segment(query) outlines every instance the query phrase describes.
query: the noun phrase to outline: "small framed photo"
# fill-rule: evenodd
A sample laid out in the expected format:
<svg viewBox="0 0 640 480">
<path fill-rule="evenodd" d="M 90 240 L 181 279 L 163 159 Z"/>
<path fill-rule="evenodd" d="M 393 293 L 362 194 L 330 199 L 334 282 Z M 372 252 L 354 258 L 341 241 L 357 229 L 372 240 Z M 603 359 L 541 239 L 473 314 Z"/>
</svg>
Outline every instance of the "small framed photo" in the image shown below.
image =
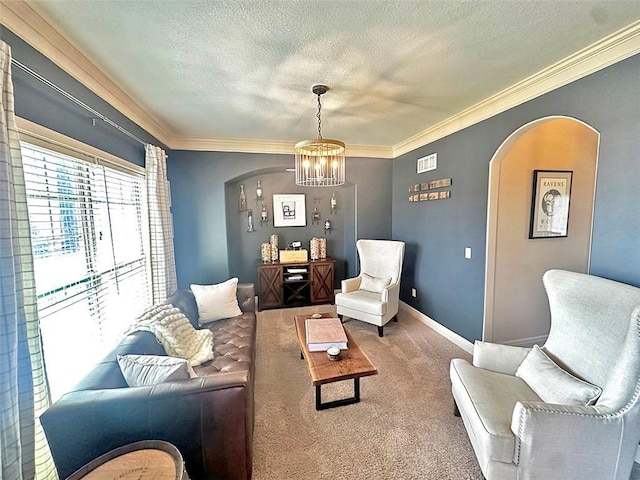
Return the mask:
<svg viewBox="0 0 640 480">
<path fill-rule="evenodd" d="M 273 194 L 273 223 L 274 227 L 306 226 L 305 194 Z"/>
<path fill-rule="evenodd" d="M 533 170 L 533 182 L 529 239 L 556 237 L 568 237 L 569 210 L 571 193 L 572 171 Z"/>
</svg>

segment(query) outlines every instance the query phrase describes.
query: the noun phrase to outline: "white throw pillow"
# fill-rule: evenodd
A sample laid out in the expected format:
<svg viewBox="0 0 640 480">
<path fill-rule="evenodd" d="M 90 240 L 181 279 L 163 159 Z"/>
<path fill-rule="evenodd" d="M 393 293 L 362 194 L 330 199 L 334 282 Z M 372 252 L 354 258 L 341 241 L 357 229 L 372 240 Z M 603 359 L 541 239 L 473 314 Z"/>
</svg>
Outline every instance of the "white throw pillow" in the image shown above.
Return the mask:
<svg viewBox="0 0 640 480">
<path fill-rule="evenodd" d="M 237 290 L 238 278 L 234 277 L 222 283 L 211 285 L 199 285 L 193 284 L 189 286 L 195 297 L 198 306 L 199 320 L 200 325 L 217 320 L 234 317 L 242 314 L 237 301 Z"/>
<path fill-rule="evenodd" d="M 185 359 L 164 356 L 148 355 L 117 355 L 117 360 L 123 375 L 128 385 L 131 387 L 156 385 L 160 383 L 186 379 L 190 378 L 188 363 Z"/>
<path fill-rule="evenodd" d="M 381 278 L 375 277 L 362 272 L 361 277 L 361 281 L 359 289 L 376 293 L 381 293 L 389 285 L 391 281 L 391 277 Z"/>
<path fill-rule="evenodd" d="M 578 378 L 565 371 L 546 355 L 538 346 L 534 346 L 516 371 L 516 376 L 522 379 L 544 402 L 563 405 L 587 406 L 595 404 L 602 392 L 601 388 Z"/>
</svg>

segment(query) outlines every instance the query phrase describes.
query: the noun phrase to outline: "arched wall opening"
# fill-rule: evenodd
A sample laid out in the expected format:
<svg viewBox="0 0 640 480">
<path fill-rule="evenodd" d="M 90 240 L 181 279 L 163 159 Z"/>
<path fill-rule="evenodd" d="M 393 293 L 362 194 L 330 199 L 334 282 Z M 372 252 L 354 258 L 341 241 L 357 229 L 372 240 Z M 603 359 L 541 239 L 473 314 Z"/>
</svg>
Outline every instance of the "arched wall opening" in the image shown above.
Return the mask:
<svg viewBox="0 0 640 480">
<path fill-rule="evenodd" d="M 340 187 L 303 187 L 297 186 L 289 166 L 284 165 L 252 170 L 225 182 L 225 220 L 227 235 L 227 253 L 229 272 L 248 281 L 257 282 L 256 267 L 260 259 L 261 243 L 269 242 L 271 234 L 277 234 L 280 249 L 294 241 L 302 241 L 302 248 L 309 249 L 309 241 L 314 237 L 327 237 L 327 255 L 335 260 L 335 287 L 339 286 L 339 280 L 349 275 L 354 276 L 356 265 L 355 240 L 357 236 L 357 185 L 348 181 Z M 306 225 L 293 227 L 273 227 L 273 194 L 305 194 Z M 238 198 L 241 184 L 244 185 L 248 208 L 252 210 L 253 224 L 256 232 L 248 232 L 248 219 L 247 212 L 239 212 Z M 263 202 L 268 210 L 268 222 L 260 224 L 260 214 Z M 333 193 L 337 195 L 338 209 L 334 212 L 330 212 L 330 199 Z M 263 192 L 263 201 L 256 200 L 256 187 L 259 179 Z M 312 219 L 312 212 L 317 207 L 321 220 L 315 224 Z M 327 218 L 331 221 L 332 229 L 327 233 L 324 229 L 324 222 Z"/>
<path fill-rule="evenodd" d="M 554 116 L 540 119 L 523 126 L 510 135 L 499 148 L 490 162 L 483 336 L 483 340 L 525 346 L 545 342 L 550 324 L 548 304 L 542 281 L 542 275 L 547 269 L 558 268 L 588 273 L 590 256 L 599 140 L 599 133 L 588 125 L 574 118 Z M 568 233 L 566 237 L 529 239 L 534 170 L 560 170 L 572 172 Z"/>
</svg>

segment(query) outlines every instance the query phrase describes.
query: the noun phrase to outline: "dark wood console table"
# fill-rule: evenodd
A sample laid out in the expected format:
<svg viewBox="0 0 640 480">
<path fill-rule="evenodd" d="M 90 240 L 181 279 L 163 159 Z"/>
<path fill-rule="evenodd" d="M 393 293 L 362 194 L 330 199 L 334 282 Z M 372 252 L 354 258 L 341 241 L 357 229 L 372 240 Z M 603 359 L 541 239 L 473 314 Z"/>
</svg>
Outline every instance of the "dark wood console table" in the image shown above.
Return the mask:
<svg viewBox="0 0 640 480">
<path fill-rule="evenodd" d="M 278 262 L 270 263 L 260 263 L 257 268 L 258 286 L 258 310 L 318 304 L 334 303 L 334 259 L 327 258 L 322 260 L 315 260 L 303 262 L 282 263 Z"/>
</svg>

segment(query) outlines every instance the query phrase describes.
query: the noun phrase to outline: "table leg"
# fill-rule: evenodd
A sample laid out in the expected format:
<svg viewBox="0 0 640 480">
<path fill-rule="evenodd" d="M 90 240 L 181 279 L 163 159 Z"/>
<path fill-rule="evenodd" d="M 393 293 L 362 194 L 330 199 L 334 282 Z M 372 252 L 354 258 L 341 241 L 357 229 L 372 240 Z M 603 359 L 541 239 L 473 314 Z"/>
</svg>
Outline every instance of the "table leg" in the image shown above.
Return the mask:
<svg viewBox="0 0 640 480">
<path fill-rule="evenodd" d="M 324 403 L 322 403 L 321 392 L 321 385 L 315 385 L 315 392 L 316 410 L 320 411 L 321 410 L 354 404 L 360 402 L 360 378 L 356 377 L 354 380 L 354 393 L 353 397 L 346 398 L 332 401 Z"/>
</svg>

